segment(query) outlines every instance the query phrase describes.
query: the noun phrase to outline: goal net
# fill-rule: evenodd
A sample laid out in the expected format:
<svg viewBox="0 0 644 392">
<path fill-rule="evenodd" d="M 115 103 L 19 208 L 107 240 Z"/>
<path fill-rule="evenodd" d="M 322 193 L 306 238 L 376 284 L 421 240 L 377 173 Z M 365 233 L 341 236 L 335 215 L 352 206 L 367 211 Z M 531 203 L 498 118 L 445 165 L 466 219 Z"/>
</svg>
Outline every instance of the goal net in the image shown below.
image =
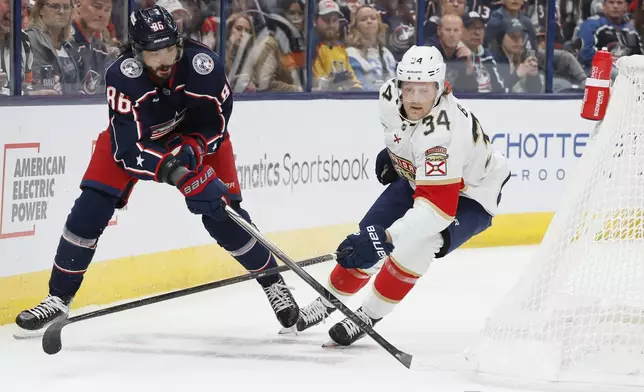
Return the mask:
<svg viewBox="0 0 644 392">
<path fill-rule="evenodd" d="M 560 206 L 535 256 L 519 280 L 486 321 L 480 345 L 472 351 L 478 361 L 478 371 L 539 380 L 644 385 L 644 56 L 631 56 L 618 59 L 619 73 L 614 84 L 605 118 L 587 148 L 568 184 Z"/>
</svg>

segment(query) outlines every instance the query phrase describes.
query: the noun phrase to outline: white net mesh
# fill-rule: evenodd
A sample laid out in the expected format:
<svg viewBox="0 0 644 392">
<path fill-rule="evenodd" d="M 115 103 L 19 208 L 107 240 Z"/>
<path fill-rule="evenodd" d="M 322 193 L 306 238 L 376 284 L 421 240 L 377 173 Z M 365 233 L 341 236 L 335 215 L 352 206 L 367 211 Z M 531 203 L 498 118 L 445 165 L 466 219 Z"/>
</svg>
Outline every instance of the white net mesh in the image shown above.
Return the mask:
<svg viewBox="0 0 644 392">
<path fill-rule="evenodd" d="M 562 202 L 535 257 L 518 282 L 486 322 L 480 346 L 475 351 L 480 371 L 546 380 L 639 385 L 644 385 L 644 56 L 631 56 L 618 60 L 619 74 L 612 90 L 607 114 L 596 135 L 587 148 L 567 186 Z"/>
</svg>

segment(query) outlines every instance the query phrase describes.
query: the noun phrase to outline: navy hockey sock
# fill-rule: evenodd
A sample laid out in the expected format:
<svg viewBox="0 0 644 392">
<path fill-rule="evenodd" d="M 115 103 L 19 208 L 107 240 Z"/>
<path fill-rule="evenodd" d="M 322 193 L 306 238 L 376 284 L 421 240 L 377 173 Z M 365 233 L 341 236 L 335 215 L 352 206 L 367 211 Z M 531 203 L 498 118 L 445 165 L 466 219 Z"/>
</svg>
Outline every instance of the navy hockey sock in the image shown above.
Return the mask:
<svg viewBox="0 0 644 392">
<path fill-rule="evenodd" d="M 88 188 L 82 192 L 68 216 L 56 253 L 49 283 L 49 291 L 51 295 L 57 296 L 65 300 L 71 300 L 80 287 L 85 273 L 94 255 L 98 240 L 113 214 L 116 199 L 99 191 Z"/>
<path fill-rule="evenodd" d="M 217 221 L 205 215 L 202 218 L 203 223 L 209 234 L 243 266 L 250 272 L 255 272 L 277 267 L 275 257 L 264 247 L 233 221 L 229 219 L 225 221 Z M 279 281 L 279 275 L 271 275 L 256 280 L 263 286 L 268 286 Z M 252 223 L 249 214 L 239 206 L 233 206 L 247 221 Z"/>
</svg>

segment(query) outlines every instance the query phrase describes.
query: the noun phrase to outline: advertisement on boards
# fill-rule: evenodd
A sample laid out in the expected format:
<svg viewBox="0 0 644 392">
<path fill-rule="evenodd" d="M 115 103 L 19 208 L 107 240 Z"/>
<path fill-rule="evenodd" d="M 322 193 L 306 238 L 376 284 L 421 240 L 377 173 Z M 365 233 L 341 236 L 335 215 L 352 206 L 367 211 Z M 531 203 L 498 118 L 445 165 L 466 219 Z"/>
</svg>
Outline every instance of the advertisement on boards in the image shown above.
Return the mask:
<svg viewBox="0 0 644 392">
<path fill-rule="evenodd" d="M 311 101 L 249 101 L 236 103 L 229 127 L 244 200 L 243 205 L 263 232 L 273 232 L 358 222 L 385 188 L 375 178 L 375 158 L 384 145 L 376 100 L 315 100 Z M 80 192 L 78 186 L 93 150 L 93 142 L 106 125 L 105 111 L 103 105 L 86 105 L 81 108 L 72 106 L 38 106 L 39 116 L 30 115 L 28 107 L 0 107 L 0 115 L 4 119 L 0 142 L 3 154 L 0 241 L 4 250 L 15 256 L 13 260 L 0 262 L 0 276 L 49 269 L 66 218 Z M 509 158 L 513 176 L 504 189 L 501 213 L 555 211 L 563 191 L 566 178 L 574 174 L 575 165 L 590 140 L 588 135 L 595 124 L 580 119 L 578 101 L 510 101 L 467 100 L 464 104 L 476 114 L 493 145 Z M 212 243 L 199 217 L 188 212 L 180 193 L 170 185 L 140 181 L 134 189 L 126 211 L 117 211 L 101 239 L 94 262 L 135 255 Z M 167 230 L 168 224 L 181 229 Z M 51 118 L 57 119 L 53 128 Z"/>
<path fill-rule="evenodd" d="M 567 178 L 574 174 L 575 168 L 587 145 L 590 141 L 590 134 L 596 123 L 582 119 L 579 115 L 580 102 L 575 100 L 536 101 L 488 100 L 467 100 L 466 105 L 480 120 L 483 130 L 490 138 L 491 144 L 508 158 L 512 175 L 510 180 L 503 189 L 503 197 L 499 213 L 552 212 L 556 210 L 564 192 Z"/>
<path fill-rule="evenodd" d="M 239 102 L 234 109 L 239 111 L 234 115 L 229 125 L 244 202 L 257 225 L 265 231 L 279 231 L 358 222 L 381 192 L 385 189 L 375 178 L 375 157 L 384 147 L 384 140 L 377 112 L 377 100 L 349 101 L 322 100 L 312 101 Z M 267 128 L 267 115 L 276 120 Z"/>
<path fill-rule="evenodd" d="M 36 235 L 36 228 L 39 223 L 48 219 L 49 202 L 55 197 L 58 190 L 56 184 L 66 172 L 67 156 L 57 154 L 39 142 L 29 143 L 8 143 L 3 145 L 3 163 L 0 206 L 1 215 L 0 226 L 0 239 L 28 236 Z"/>
</svg>

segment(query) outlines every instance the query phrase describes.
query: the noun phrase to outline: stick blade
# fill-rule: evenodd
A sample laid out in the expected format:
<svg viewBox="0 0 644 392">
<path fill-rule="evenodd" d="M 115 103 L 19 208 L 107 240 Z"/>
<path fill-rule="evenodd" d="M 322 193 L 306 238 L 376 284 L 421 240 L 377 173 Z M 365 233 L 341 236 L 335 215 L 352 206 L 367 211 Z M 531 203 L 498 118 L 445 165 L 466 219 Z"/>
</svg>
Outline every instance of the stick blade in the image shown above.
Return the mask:
<svg viewBox="0 0 644 392">
<path fill-rule="evenodd" d="M 48 327 L 43 336 L 42 343 L 42 347 L 44 352 L 50 355 L 58 353 L 62 348 L 62 343 L 61 334 L 64 327 L 72 322 L 68 318 L 64 318 L 56 321 Z"/>
<path fill-rule="evenodd" d="M 395 354 L 396 359 L 407 368 L 410 370 L 413 357 L 413 356 L 407 353 L 400 351 L 401 352 Z"/>
</svg>

